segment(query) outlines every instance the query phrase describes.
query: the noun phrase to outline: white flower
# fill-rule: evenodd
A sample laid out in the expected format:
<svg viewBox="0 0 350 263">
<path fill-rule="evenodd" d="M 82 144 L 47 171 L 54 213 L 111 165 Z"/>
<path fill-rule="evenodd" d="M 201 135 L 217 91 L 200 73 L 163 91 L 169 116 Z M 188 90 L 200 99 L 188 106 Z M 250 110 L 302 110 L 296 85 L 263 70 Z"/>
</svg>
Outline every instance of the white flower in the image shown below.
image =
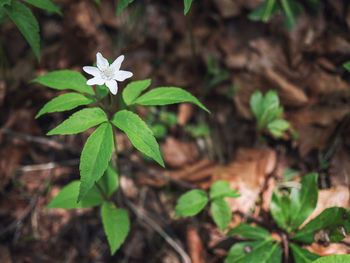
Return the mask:
<svg viewBox="0 0 350 263">
<path fill-rule="evenodd" d="M 128 71 L 120 70 L 121 64 L 124 59 L 124 55 L 119 56 L 110 66 L 107 59 L 103 57 L 99 51 L 96 55 L 97 67 L 89 66 L 84 66 L 83 69 L 87 74 L 93 75 L 93 77 L 87 81 L 87 85 L 101 85 L 106 84 L 112 94 L 116 95 L 118 90 L 118 86 L 117 81 L 122 81 L 133 76 L 133 73 Z"/>
</svg>

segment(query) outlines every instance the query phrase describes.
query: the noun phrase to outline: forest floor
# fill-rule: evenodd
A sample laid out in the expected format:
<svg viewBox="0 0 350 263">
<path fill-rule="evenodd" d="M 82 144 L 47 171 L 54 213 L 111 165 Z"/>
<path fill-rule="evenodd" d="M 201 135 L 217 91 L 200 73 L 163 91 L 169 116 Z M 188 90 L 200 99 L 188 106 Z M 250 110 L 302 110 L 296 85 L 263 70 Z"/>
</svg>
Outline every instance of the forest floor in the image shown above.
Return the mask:
<svg viewBox="0 0 350 263">
<path fill-rule="evenodd" d="M 144 217 L 150 217 L 168 236 L 185 249 L 193 263 L 222 262 L 235 239 L 226 237 L 215 225 L 206 210 L 196 217 L 174 218 L 174 207 L 179 196 L 187 190 L 195 188 L 207 189 L 217 180 L 227 180 L 242 196 L 230 201 L 233 214 L 230 228 L 250 219 L 274 224 L 268 212 L 273 189 L 288 175 L 295 180 L 308 173 L 319 172 L 319 201 L 312 218 L 328 206 L 350 207 L 350 75 L 343 67 L 343 63 L 350 60 L 350 5 L 344 1 L 324 0 L 318 13 L 307 12 L 301 15 L 295 28 L 289 32 L 282 25 L 280 16 L 273 18 L 269 23 L 255 22 L 247 18 L 248 13 L 262 1 L 256 0 L 218 0 L 194 1 L 187 16 L 183 15 L 183 1 L 136 1 L 116 17 L 114 1 L 103 1 L 100 7 L 94 1 L 76 0 L 58 0 L 64 17 L 49 15 L 35 9 L 41 30 L 41 58 L 39 63 L 13 22 L 2 24 L 0 28 L 1 53 L 0 108 L 0 262 L 181 262 L 181 258 Z M 66 118 L 69 113 L 54 113 L 35 119 L 35 115 L 46 102 L 58 93 L 37 84 L 29 84 L 30 80 L 39 75 L 59 69 L 71 69 L 82 72 L 82 66 L 93 65 L 97 51 L 113 60 L 122 53 L 126 56 L 122 67 L 133 72 L 133 80 L 152 79 L 152 87 L 171 86 L 184 88 L 199 98 L 210 110 L 208 114 L 189 104 L 182 104 L 164 108 L 138 109 L 143 116 L 159 122 L 162 115 L 177 115 L 177 125 L 168 125 L 166 134 L 159 140 L 167 168 L 162 169 L 139 154 L 124 135 L 119 134 L 121 165 L 121 187 L 138 212 L 130 210 L 131 231 L 124 245 L 114 256 L 110 256 L 108 244 L 100 221 L 98 208 L 69 210 L 44 208 L 65 184 L 79 177 L 78 165 L 81 149 L 90 131 L 78 135 L 46 137 L 45 133 Z M 265 92 L 272 89 L 277 91 L 284 109 L 283 118 L 291 123 L 290 129 L 278 140 L 267 132 L 263 134 L 264 140 L 257 140 L 256 124 L 249 107 L 250 96 L 256 89 Z M 307 247 L 311 251 L 320 255 L 350 253 L 350 247 L 344 242 L 325 247 L 317 244 Z"/>
</svg>

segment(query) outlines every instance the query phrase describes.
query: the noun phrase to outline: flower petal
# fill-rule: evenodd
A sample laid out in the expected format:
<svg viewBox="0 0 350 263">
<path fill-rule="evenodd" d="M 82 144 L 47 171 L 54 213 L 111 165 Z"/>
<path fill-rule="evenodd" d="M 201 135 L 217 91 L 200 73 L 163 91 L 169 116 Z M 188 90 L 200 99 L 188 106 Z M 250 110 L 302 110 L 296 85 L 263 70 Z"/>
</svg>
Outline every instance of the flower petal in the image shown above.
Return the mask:
<svg viewBox="0 0 350 263">
<path fill-rule="evenodd" d="M 124 81 L 124 80 L 133 76 L 133 73 L 128 71 L 120 70 L 118 71 L 114 74 L 113 79 L 117 80 L 118 81 Z"/>
<path fill-rule="evenodd" d="M 118 88 L 117 82 L 114 80 L 110 80 L 106 82 L 106 85 L 109 89 L 112 94 L 115 95 L 117 94 Z"/>
<path fill-rule="evenodd" d="M 99 51 L 96 55 L 96 61 L 98 69 L 100 69 L 102 71 L 108 67 L 109 67 L 109 63 L 107 59 L 103 57 L 101 53 Z"/>
<path fill-rule="evenodd" d="M 95 77 L 91 79 L 90 78 L 87 82 L 87 85 L 103 85 L 105 82 L 106 81 L 99 77 Z"/>
<path fill-rule="evenodd" d="M 111 65 L 111 67 L 112 67 L 114 71 L 118 71 L 119 70 L 124 59 L 124 55 L 120 55 Z"/>
<path fill-rule="evenodd" d="M 85 72 L 89 74 L 94 76 L 95 77 L 100 76 L 100 70 L 96 67 L 88 66 L 84 66 L 83 69 Z"/>
</svg>

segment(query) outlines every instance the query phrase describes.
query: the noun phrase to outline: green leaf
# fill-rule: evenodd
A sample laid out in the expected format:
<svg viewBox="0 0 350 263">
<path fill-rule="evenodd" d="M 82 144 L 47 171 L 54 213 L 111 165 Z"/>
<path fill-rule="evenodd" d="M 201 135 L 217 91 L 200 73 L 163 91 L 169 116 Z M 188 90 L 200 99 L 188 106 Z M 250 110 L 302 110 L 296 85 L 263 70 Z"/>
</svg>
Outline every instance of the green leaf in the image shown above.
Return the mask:
<svg viewBox="0 0 350 263">
<path fill-rule="evenodd" d="M 277 0 L 266 0 L 268 1 L 264 1 L 263 4 L 262 4 L 251 12 L 248 17 L 252 20 L 260 20 L 265 22 L 269 21 L 271 17 L 277 13 L 280 9 L 280 6 L 278 2 L 275 1 Z"/>
<path fill-rule="evenodd" d="M 119 16 L 120 14 L 123 10 L 125 8 L 131 3 L 135 0 L 119 0 L 118 3 L 117 9 L 116 16 Z"/>
<path fill-rule="evenodd" d="M 57 70 L 59 71 L 54 71 L 38 77 L 32 80 L 31 82 L 37 82 L 45 86 L 55 89 L 62 90 L 66 90 L 68 89 L 83 93 L 90 95 L 94 95 L 94 92 L 91 86 L 86 85 L 86 79 L 83 75 L 78 72 L 70 70 Z"/>
<path fill-rule="evenodd" d="M 214 200 L 213 200 L 211 204 L 210 208 L 212 215 L 214 221 L 221 231 L 224 232 L 232 218 L 232 213 L 231 209 L 229 205 L 225 200 L 218 198 Z"/>
<path fill-rule="evenodd" d="M 178 103 L 185 102 L 190 102 L 195 104 L 204 110 L 210 113 L 210 112 L 204 105 L 199 102 L 197 98 L 196 98 L 186 91 L 180 88 L 172 87 L 159 87 L 161 88 L 156 88 L 149 91 L 137 98 L 134 102 L 134 104 L 147 105 L 165 105 Z"/>
<path fill-rule="evenodd" d="M 315 239 L 326 237 L 332 242 L 338 242 L 345 238 L 346 234 L 350 233 L 350 210 L 340 207 L 333 207 L 325 209 L 320 215 L 313 219 L 301 229 L 296 232 L 292 238 L 294 240 L 306 243 L 311 243 L 315 242 Z M 323 241 L 327 244 L 327 240 L 320 240 Z"/>
<path fill-rule="evenodd" d="M 87 193 L 91 187 L 93 187 L 94 183 L 99 180 L 107 168 L 111 157 L 114 145 L 112 126 L 108 123 L 103 123 L 91 134 L 87 140 L 82 152 L 80 160 L 80 165 L 79 167 L 81 179 L 80 193 L 79 191 L 78 201 L 84 198 Z"/>
<path fill-rule="evenodd" d="M 47 11 L 56 13 L 60 15 L 62 15 L 62 14 L 58 6 L 57 6 L 49 0 L 22 0 L 36 7 L 43 9 Z"/>
<path fill-rule="evenodd" d="M 216 181 L 216 182 L 212 184 L 210 191 L 210 197 L 211 199 L 227 197 L 232 198 L 236 198 L 240 196 L 240 194 L 235 190 L 231 189 L 230 185 L 228 182 L 221 180 L 220 181 Z"/>
<path fill-rule="evenodd" d="M 74 134 L 82 132 L 89 128 L 93 127 L 101 123 L 108 121 L 107 117 L 104 111 L 96 106 L 92 108 L 85 108 L 71 115 L 70 117 L 55 128 L 48 132 L 47 135 L 66 134 Z"/>
<path fill-rule="evenodd" d="M 290 126 L 289 122 L 286 121 L 282 119 L 275 119 L 267 125 L 267 126 L 269 130 L 273 135 L 277 137 L 281 137 L 283 135 L 283 131 L 287 130 Z"/>
<path fill-rule="evenodd" d="M 101 99 L 108 95 L 110 92 L 106 85 L 105 84 L 103 85 L 96 85 L 95 88 L 96 86 L 96 91 L 98 99 Z"/>
<path fill-rule="evenodd" d="M 205 206 L 207 204 L 208 200 L 207 194 L 202 190 L 195 189 L 189 191 L 184 194 L 178 199 L 177 204 L 175 208 L 175 216 L 193 216 L 199 213 Z"/>
<path fill-rule="evenodd" d="M 300 182 L 301 186 L 300 190 L 296 188 L 292 188 L 291 192 L 290 209 L 290 222 L 291 230 L 295 230 L 311 215 L 315 208 L 317 203 L 318 197 L 318 187 L 317 183 L 318 173 L 313 173 L 304 176 Z"/>
<path fill-rule="evenodd" d="M 293 256 L 294 262 L 297 263 L 308 263 L 312 262 L 320 257 L 321 256 L 315 255 L 317 254 L 312 253 L 306 249 L 303 248 L 295 244 L 291 243 L 289 245 L 291 249 Z"/>
<path fill-rule="evenodd" d="M 128 84 L 123 91 L 122 95 L 123 97 L 123 99 L 126 104 L 126 105 L 130 105 L 134 103 L 135 100 L 141 93 L 143 91 L 149 87 L 151 83 L 151 79 L 147 79 L 139 81 L 134 81 Z"/>
<path fill-rule="evenodd" d="M 303 8 L 301 4 L 295 1 L 291 0 L 281 0 L 281 2 L 284 14 L 285 22 L 285 26 L 288 30 L 292 30 L 296 23 L 296 20 L 298 16 L 300 16 L 303 11 Z"/>
<path fill-rule="evenodd" d="M 132 112 L 127 110 L 123 110 L 116 113 L 113 117 L 111 121 L 114 125 L 124 132 L 125 132 L 128 137 L 136 149 L 137 149 L 160 164 L 164 168 L 164 163 L 160 153 L 159 146 L 155 138 L 152 133 L 152 132 L 146 124 L 139 116 Z"/>
<path fill-rule="evenodd" d="M 343 66 L 349 73 L 350 71 L 350 61 L 349 61 L 345 63 L 344 62 Z"/>
<path fill-rule="evenodd" d="M 28 42 L 37 58 L 40 59 L 40 43 L 39 26 L 37 21 L 30 9 L 18 1 L 14 1 L 9 5 L 5 5 L 4 8 L 6 12 L 10 18 L 16 25 L 22 34 Z"/>
<path fill-rule="evenodd" d="M 190 9 L 192 2 L 192 0 L 184 0 L 184 15 L 186 15 Z"/>
<path fill-rule="evenodd" d="M 36 118 L 38 118 L 44 114 L 48 113 L 66 111 L 71 110 L 79 106 L 86 105 L 95 102 L 95 100 L 78 93 L 72 93 L 74 92 L 70 93 L 63 94 L 47 102 L 35 117 Z"/>
<path fill-rule="evenodd" d="M 322 257 L 312 262 L 315 263 L 346 263 L 350 262 L 350 255 L 332 255 L 328 256 Z"/>
<path fill-rule="evenodd" d="M 257 226 L 252 226 L 248 224 L 244 224 L 244 223 L 236 227 L 229 230 L 227 234 L 227 236 L 238 234 L 239 235 L 245 239 L 257 240 L 261 240 L 270 239 L 271 237 L 270 233 L 265 229 L 261 227 Z"/>
<path fill-rule="evenodd" d="M 109 245 L 110 245 L 111 255 L 113 255 L 125 241 L 126 238 L 130 229 L 130 220 L 128 215 L 125 209 L 113 208 L 111 204 L 105 203 L 101 209 L 101 214 L 104 230 L 106 234 Z"/>
<path fill-rule="evenodd" d="M 244 242 L 236 243 L 229 251 L 227 258 L 225 259 L 225 263 L 257 263 L 255 262 L 264 263 L 271 263 L 269 262 L 277 263 L 281 262 L 281 256 L 282 252 L 279 244 L 274 244 L 274 241 L 269 240 L 267 241 L 258 241 Z"/>
<path fill-rule="evenodd" d="M 277 190 L 276 189 L 273 193 L 270 205 L 270 212 L 274 220 L 281 228 L 286 229 L 288 225 L 290 216 L 290 199 L 289 195 L 286 194 L 282 192 L 282 193 Z"/>
<path fill-rule="evenodd" d="M 118 187 L 118 179 L 119 177 L 113 166 L 111 162 L 110 163 L 107 168 L 103 175 L 98 182 L 98 183 L 106 194 L 108 198 L 109 197 L 110 197 L 115 191 Z"/>
<path fill-rule="evenodd" d="M 259 120 L 263 110 L 262 107 L 263 96 L 261 92 L 259 91 L 255 91 L 252 95 L 250 99 L 250 107 L 253 114 L 256 118 L 257 119 Z"/>
<path fill-rule="evenodd" d="M 61 190 L 49 203 L 46 208 L 57 208 L 68 209 L 83 208 L 96 206 L 100 204 L 103 200 L 103 198 L 100 192 L 96 186 L 92 187 L 88 192 L 85 197 L 79 203 L 77 202 L 79 191 L 80 185 L 80 181 L 76 180 L 70 183 L 63 188 Z"/>
<path fill-rule="evenodd" d="M 6 5 L 10 5 L 11 4 L 11 0 L 1 0 L 0 5 L 0 7 L 2 7 Z"/>
</svg>

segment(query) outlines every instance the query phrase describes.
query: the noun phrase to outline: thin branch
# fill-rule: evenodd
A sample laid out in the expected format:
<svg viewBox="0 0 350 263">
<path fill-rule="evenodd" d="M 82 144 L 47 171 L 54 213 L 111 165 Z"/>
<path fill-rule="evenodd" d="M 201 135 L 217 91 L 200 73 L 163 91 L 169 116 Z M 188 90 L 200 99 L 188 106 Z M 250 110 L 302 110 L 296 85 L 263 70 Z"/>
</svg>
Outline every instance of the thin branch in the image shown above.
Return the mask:
<svg viewBox="0 0 350 263">
<path fill-rule="evenodd" d="M 147 215 L 145 211 L 142 209 L 138 208 L 133 204 L 130 201 L 126 200 L 126 203 L 130 209 L 134 212 L 136 216 L 142 220 L 143 220 L 155 231 L 162 237 L 163 237 L 166 242 L 181 256 L 182 260 L 183 263 L 191 263 L 191 259 L 181 246 L 163 230 L 151 217 Z"/>
<path fill-rule="evenodd" d="M 45 170 L 51 170 L 59 167 L 66 166 L 74 166 L 79 164 L 80 160 L 78 159 L 71 159 L 73 160 L 69 160 L 61 162 L 50 162 L 42 164 L 31 165 L 27 165 L 19 167 L 18 171 L 23 172 L 27 172 Z"/>
</svg>

